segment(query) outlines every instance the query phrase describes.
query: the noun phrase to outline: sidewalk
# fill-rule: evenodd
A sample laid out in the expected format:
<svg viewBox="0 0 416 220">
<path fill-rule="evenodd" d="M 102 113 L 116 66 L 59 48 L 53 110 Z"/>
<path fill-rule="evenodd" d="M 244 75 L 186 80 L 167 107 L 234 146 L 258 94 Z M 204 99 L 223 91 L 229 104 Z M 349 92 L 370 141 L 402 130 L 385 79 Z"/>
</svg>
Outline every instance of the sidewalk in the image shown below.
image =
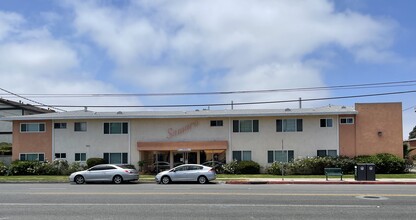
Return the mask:
<svg viewBox="0 0 416 220">
<path fill-rule="evenodd" d="M 347 178 L 342 180 L 335 178 L 330 178 L 327 180 L 324 178 L 282 178 L 275 178 L 271 179 L 267 178 L 257 178 L 253 179 L 240 179 L 220 181 L 222 180 L 217 178 L 217 182 L 221 182 L 227 184 L 391 184 L 412 185 L 416 185 L 416 179 L 377 179 L 374 181 L 357 181 L 352 178 Z"/>
</svg>

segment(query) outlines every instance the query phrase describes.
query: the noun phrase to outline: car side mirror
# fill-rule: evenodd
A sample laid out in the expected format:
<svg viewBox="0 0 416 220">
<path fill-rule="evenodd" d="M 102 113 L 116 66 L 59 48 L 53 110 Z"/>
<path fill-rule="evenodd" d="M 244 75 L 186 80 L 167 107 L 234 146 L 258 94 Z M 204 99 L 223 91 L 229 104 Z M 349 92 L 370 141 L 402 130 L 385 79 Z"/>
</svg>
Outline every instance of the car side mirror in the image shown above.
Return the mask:
<svg viewBox="0 0 416 220">
<path fill-rule="evenodd" d="M 169 172 L 176 172 L 176 169 L 173 169 Z"/>
</svg>

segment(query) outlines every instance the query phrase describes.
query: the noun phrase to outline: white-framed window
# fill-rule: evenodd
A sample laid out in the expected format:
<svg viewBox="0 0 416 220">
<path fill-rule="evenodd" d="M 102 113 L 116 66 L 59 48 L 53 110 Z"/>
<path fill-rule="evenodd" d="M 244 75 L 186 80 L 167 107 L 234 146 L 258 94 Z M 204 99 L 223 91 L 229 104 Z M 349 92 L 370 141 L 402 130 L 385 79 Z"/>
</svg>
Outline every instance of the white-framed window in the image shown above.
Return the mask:
<svg viewBox="0 0 416 220">
<path fill-rule="evenodd" d="M 276 131 L 279 132 L 302 132 L 303 130 L 303 119 L 277 119 L 276 122 Z"/>
<path fill-rule="evenodd" d="M 233 132 L 259 132 L 259 120 L 233 120 Z"/>
<path fill-rule="evenodd" d="M 74 125 L 74 131 L 77 132 L 83 132 L 87 131 L 87 122 L 75 122 Z"/>
<path fill-rule="evenodd" d="M 128 123 L 126 122 L 107 122 L 109 123 L 104 123 L 104 134 L 128 134 Z"/>
<path fill-rule="evenodd" d="M 221 126 L 222 128 L 223 124 L 223 120 L 211 120 L 210 122 L 210 126 L 213 127 L 220 127 Z"/>
<path fill-rule="evenodd" d="M 55 153 L 55 159 L 66 159 L 66 153 Z"/>
<path fill-rule="evenodd" d="M 327 118 L 325 119 L 320 119 L 320 127 L 333 127 L 333 119 Z"/>
<path fill-rule="evenodd" d="M 126 152 L 121 152 L 119 153 L 103 153 L 103 157 L 108 163 L 113 164 L 127 164 L 128 162 L 128 153 Z"/>
<path fill-rule="evenodd" d="M 22 153 L 19 155 L 19 159 L 22 161 L 44 161 L 45 159 L 45 154 L 43 153 Z"/>
<path fill-rule="evenodd" d="M 54 123 L 54 129 L 66 129 L 67 127 L 67 123 Z"/>
<path fill-rule="evenodd" d="M 354 124 L 354 118 L 352 117 L 347 117 L 343 118 L 340 118 L 340 124 Z"/>
<path fill-rule="evenodd" d="M 331 157 L 335 157 L 339 156 L 337 154 L 337 150 L 317 150 L 317 156 L 320 157 L 324 157 L 328 156 Z"/>
<path fill-rule="evenodd" d="M 279 162 L 285 162 L 283 163 L 289 162 L 293 162 L 294 158 L 294 151 L 292 150 L 271 150 L 267 152 L 268 158 L 268 163 Z"/>
<path fill-rule="evenodd" d="M 242 161 L 251 161 L 251 153 L 253 152 L 249 151 L 234 151 L 232 152 L 233 158 L 233 160 Z"/>
<path fill-rule="evenodd" d="M 75 161 L 78 162 L 82 162 L 86 161 L 86 153 L 75 153 Z"/>
<path fill-rule="evenodd" d="M 45 123 L 21 123 L 20 126 L 20 132 L 23 133 L 29 133 L 34 132 L 32 133 L 39 132 L 45 132 Z"/>
</svg>

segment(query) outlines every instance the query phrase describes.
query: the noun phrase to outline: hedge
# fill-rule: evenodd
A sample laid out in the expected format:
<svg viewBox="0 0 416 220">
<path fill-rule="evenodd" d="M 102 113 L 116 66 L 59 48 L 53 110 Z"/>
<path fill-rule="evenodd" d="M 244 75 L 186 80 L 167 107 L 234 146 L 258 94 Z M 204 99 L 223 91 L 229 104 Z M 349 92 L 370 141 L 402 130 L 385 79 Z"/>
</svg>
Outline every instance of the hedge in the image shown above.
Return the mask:
<svg viewBox="0 0 416 220">
<path fill-rule="evenodd" d="M 73 172 L 84 170 L 86 169 L 86 166 L 81 164 L 77 162 L 69 164 L 66 160 L 55 160 L 51 162 L 29 161 L 21 161 L 17 160 L 13 161 L 9 167 L 3 166 L 5 165 L 0 164 L 0 175 L 68 175 Z"/>
<path fill-rule="evenodd" d="M 237 161 L 235 160 L 231 162 L 222 166 L 222 168 L 226 174 L 256 174 L 260 173 L 260 165 L 257 163 L 253 161 Z"/>
<path fill-rule="evenodd" d="M 405 160 L 401 158 L 391 154 L 384 153 L 371 156 L 359 156 L 354 158 L 342 157 L 316 157 L 300 159 L 295 160 L 293 163 L 287 163 L 283 164 L 278 162 L 275 162 L 265 170 L 268 174 L 280 175 L 282 167 L 284 167 L 284 173 L 288 175 L 324 175 L 324 168 L 335 167 L 341 168 L 345 174 L 352 174 L 355 172 L 354 168 L 357 163 L 374 163 L 376 167 L 376 173 L 391 174 L 395 174 L 407 172 Z"/>
<path fill-rule="evenodd" d="M 105 164 L 107 163 L 105 159 L 101 158 L 89 158 L 86 162 L 86 163 L 88 167 L 89 168 L 93 167 L 93 166 L 101 164 Z"/>
</svg>

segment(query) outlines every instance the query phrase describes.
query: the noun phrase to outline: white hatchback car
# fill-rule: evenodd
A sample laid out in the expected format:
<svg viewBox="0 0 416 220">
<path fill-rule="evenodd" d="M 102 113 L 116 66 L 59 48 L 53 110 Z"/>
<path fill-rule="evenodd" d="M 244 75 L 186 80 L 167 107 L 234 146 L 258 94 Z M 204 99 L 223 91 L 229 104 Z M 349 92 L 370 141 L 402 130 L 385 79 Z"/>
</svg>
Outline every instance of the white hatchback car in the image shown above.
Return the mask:
<svg viewBox="0 0 416 220">
<path fill-rule="evenodd" d="M 215 169 L 205 166 L 197 164 L 184 164 L 186 165 L 181 165 L 172 169 L 158 173 L 155 177 L 156 182 L 159 183 L 167 184 L 171 182 L 185 182 L 196 181 L 201 184 L 204 184 L 216 179 L 216 174 Z"/>
</svg>

